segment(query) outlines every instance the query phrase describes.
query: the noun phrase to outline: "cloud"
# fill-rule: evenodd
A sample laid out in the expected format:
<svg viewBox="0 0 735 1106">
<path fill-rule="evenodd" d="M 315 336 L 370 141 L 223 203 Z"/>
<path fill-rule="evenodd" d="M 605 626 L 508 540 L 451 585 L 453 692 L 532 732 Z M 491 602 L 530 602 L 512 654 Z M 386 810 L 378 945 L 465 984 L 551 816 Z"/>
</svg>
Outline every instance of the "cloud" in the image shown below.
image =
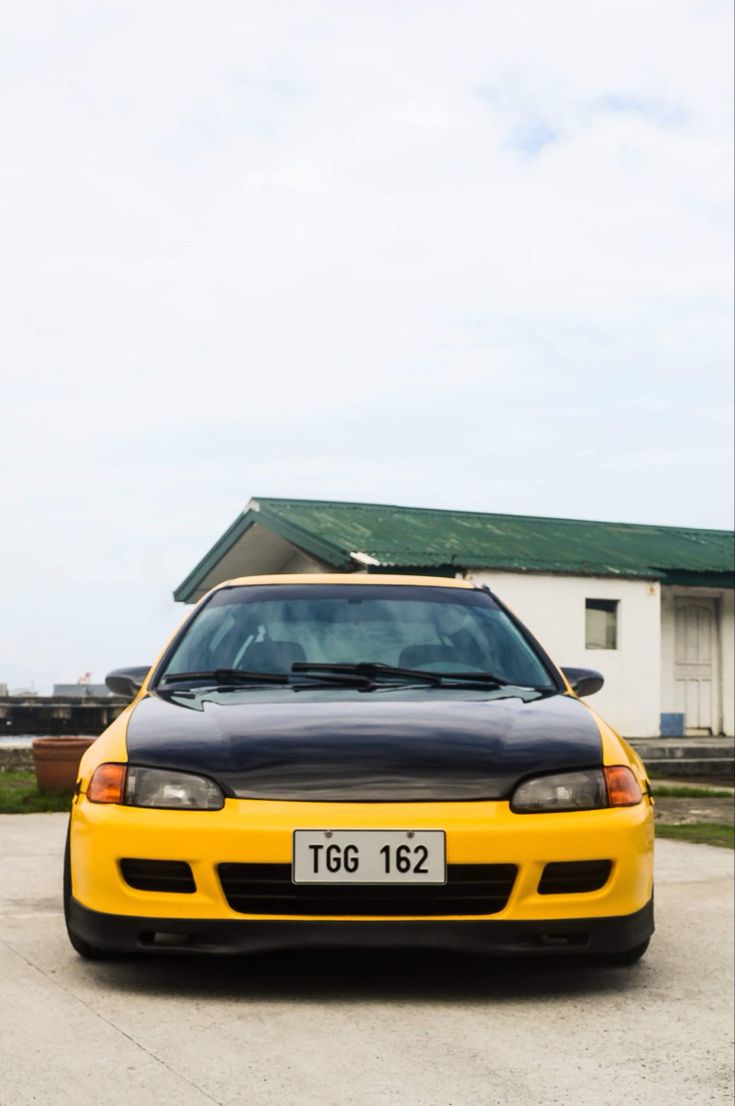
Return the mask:
<svg viewBox="0 0 735 1106">
<path fill-rule="evenodd" d="M 540 153 L 543 148 L 550 144 L 558 141 L 560 137 L 559 133 L 539 118 L 530 118 L 514 128 L 507 140 L 507 145 L 512 148 L 534 156 Z"/>
<path fill-rule="evenodd" d="M 686 122 L 686 113 L 682 105 L 674 102 L 652 99 L 645 99 L 634 96 L 614 93 L 607 93 L 600 97 L 593 105 L 600 111 L 637 115 L 656 125 L 663 126 L 680 126 Z"/>
</svg>

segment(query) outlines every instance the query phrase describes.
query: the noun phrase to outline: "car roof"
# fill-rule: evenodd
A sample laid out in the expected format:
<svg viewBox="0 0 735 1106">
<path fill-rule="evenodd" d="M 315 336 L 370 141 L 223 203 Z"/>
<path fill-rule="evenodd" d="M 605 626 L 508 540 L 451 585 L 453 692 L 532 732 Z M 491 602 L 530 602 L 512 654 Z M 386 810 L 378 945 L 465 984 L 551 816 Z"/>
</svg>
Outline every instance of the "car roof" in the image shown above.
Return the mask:
<svg viewBox="0 0 735 1106">
<path fill-rule="evenodd" d="M 353 573 L 302 573 L 300 574 L 277 574 L 241 577 L 222 582 L 210 591 L 214 592 L 226 587 L 241 586 L 291 584 L 307 585 L 312 584 L 347 585 L 389 585 L 445 587 L 466 589 L 474 589 L 477 585 L 469 581 L 455 578 L 432 576 Z"/>
</svg>

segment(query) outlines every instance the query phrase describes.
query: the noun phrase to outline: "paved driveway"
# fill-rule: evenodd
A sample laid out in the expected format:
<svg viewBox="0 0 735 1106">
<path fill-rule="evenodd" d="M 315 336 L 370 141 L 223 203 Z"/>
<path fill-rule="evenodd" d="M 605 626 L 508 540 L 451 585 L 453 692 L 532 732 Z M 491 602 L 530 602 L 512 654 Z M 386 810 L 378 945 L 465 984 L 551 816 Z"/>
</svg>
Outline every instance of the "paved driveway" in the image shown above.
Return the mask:
<svg viewBox="0 0 735 1106">
<path fill-rule="evenodd" d="M 733 857 L 727 850 L 663 841 L 657 845 L 657 933 L 648 956 L 634 969 L 606 969 L 561 962 L 495 961 L 438 953 L 291 953 L 239 960 L 175 960 L 84 963 L 67 946 L 60 909 L 59 889 L 65 815 L 0 816 L 0 1103 L 4 1106 L 75 1104 L 206 1106 L 213 1103 L 249 1106 L 544 1106 L 728 1104 L 732 1103 Z"/>
</svg>

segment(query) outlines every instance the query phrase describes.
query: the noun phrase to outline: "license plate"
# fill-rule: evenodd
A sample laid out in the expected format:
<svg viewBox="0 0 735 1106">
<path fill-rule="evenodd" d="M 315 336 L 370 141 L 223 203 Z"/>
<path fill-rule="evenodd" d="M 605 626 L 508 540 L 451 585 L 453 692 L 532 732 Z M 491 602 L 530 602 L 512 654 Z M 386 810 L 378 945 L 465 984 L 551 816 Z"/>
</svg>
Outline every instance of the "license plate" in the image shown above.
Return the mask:
<svg viewBox="0 0 735 1106">
<path fill-rule="evenodd" d="M 294 835 L 292 881 L 298 883 L 378 884 L 391 883 L 444 884 L 446 880 L 445 831 L 378 830 L 295 830 Z"/>
</svg>

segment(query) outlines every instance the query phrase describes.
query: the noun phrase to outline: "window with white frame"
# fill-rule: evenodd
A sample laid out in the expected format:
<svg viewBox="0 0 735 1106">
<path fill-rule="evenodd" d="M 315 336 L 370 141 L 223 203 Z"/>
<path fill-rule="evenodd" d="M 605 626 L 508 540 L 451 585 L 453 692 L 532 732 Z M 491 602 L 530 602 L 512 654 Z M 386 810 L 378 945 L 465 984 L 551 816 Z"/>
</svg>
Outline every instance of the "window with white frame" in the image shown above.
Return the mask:
<svg viewBox="0 0 735 1106">
<path fill-rule="evenodd" d="M 618 600 L 596 599 L 586 599 L 586 608 L 585 640 L 587 649 L 617 649 L 618 631 Z"/>
</svg>

